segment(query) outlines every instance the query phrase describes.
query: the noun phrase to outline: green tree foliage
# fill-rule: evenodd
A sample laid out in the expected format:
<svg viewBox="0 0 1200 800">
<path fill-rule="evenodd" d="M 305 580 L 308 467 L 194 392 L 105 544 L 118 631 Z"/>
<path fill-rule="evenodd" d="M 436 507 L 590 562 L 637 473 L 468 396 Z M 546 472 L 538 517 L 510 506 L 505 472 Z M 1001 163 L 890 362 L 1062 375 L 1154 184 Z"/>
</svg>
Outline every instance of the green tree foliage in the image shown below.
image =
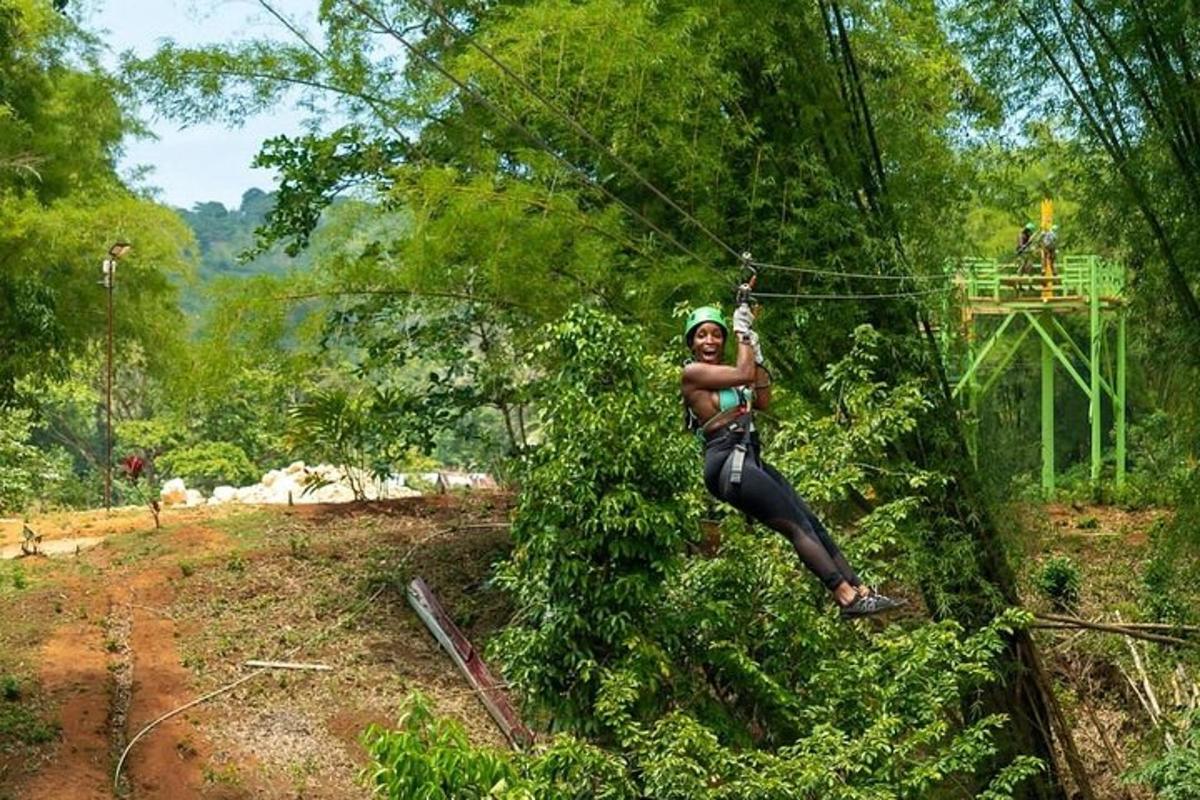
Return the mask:
<svg viewBox="0 0 1200 800">
<path fill-rule="evenodd" d="M 116 178 L 114 164 L 121 137 L 134 130 L 134 123 L 123 116 L 117 102 L 120 86 L 97 66 L 94 42 L 50 6 L 37 0 L 5 0 L 0 6 L 0 248 L 5 254 L 0 279 L 0 326 L 5 332 L 5 346 L 0 354 L 0 402 L 15 402 L 15 382 L 26 376 L 61 377 L 71 357 L 104 334 L 105 307 L 99 287 L 99 263 L 110 243 L 119 238 L 135 242 L 135 252 L 122 263 L 118 274 L 117 331 L 121 341 L 152 344 L 153 364 L 162 368 L 178 335 L 178 316 L 171 307 L 170 273 L 183 271 L 182 250 L 188 239 L 187 231 L 169 210 L 131 194 Z"/>
<path fill-rule="evenodd" d="M 971 170 L 954 148 L 978 121 L 996 122 L 996 105 L 970 76 L 931 3 L 635 3 L 624 0 L 436 5 L 532 85 L 592 131 L 603 146 L 592 144 L 433 15 L 427 3 L 346 0 L 322 6 L 322 36 L 283 46 L 257 42 L 193 49 L 168 46 L 150 59 L 126 65 L 140 89 L 178 119 L 234 118 L 279 101 L 290 88 L 338 101 L 352 121 L 336 132 L 271 142 L 261 160 L 282 169 L 283 181 L 264 241 L 303 245 L 331 199 L 348 190 L 358 191 L 404 222 L 351 240 L 326 290 L 337 295 L 331 319 L 369 320 L 376 333 L 355 332 L 360 342 L 386 341 L 390 327 L 432 300 L 484 310 L 492 322 L 491 352 L 513 353 L 489 373 L 486 396 L 507 403 L 523 384 L 539 324 L 557 319 L 580 297 L 644 326 L 648 336 L 663 343 L 678 333 L 661 308 L 720 299 L 737 275 L 737 252 L 745 247 L 767 262 L 836 272 L 764 271 L 760 290 L 862 296 L 930 286 L 909 276 L 937 277 L 944 259 L 965 249 L 961 216 L 948 213 L 968 201 Z M 931 405 L 919 424 L 885 446 L 889 468 L 875 476 L 872 489 L 890 500 L 910 493 L 893 475 L 931 476 L 913 510 L 921 589 L 934 613 L 978 630 L 1017 597 L 1015 581 L 962 445 L 957 409 L 941 381 L 933 339 L 914 336 L 931 313 L 919 295 L 824 302 L 774 303 L 760 325 L 780 383 L 819 405 L 825 364 L 839 361 L 853 344 L 852 332 L 867 322 L 881 338 L 879 380 L 891 388 L 918 381 Z M 1050 756 L 1047 734 L 1036 728 L 1046 684 L 1020 653 L 1030 640 L 1019 632 L 1004 657 L 1003 684 L 985 690 L 981 715 L 1013 709 L 993 775 L 1018 752 Z M 400 37 L 490 99 L 491 109 L 414 55 L 399 60 Z M 701 223 L 690 222 L 609 155 L 615 151 Z M 569 169 L 508 119 L 515 119 L 574 167 Z M 849 279 L 836 271 L 877 274 L 900 281 Z M 454 339 L 475 352 L 484 350 L 480 336 Z M 1036 783 L 1033 796 L 1056 797 L 1055 788 Z"/>
<path fill-rule="evenodd" d="M 1160 757 L 1152 759 L 1128 775 L 1128 782 L 1149 785 L 1161 800 L 1186 800 L 1200 795 L 1200 729 L 1194 711 L 1186 721 L 1186 728 L 1183 732 L 1183 741 L 1177 746 L 1168 750 Z"/>
<path fill-rule="evenodd" d="M 1199 28 L 1188 6 L 1164 0 L 1149 0 L 1132 5 L 1112 0 L 1074 0 L 1069 3 L 962 3 L 955 12 L 978 74 L 1030 127 L 1052 125 L 1061 131 L 1066 145 L 1058 150 L 1058 168 L 1075 179 L 1083 201 L 1080 220 L 1096 242 L 1118 253 L 1136 275 L 1135 304 L 1142 304 L 1148 357 L 1156 361 L 1156 370 L 1194 388 L 1200 356 L 1200 304 L 1196 294 L 1198 238 L 1188 220 L 1200 207 L 1200 166 L 1196 146 L 1198 101 L 1191 87 Z"/>
<path fill-rule="evenodd" d="M 553 728 L 590 736 L 602 749 L 563 735 L 535 757 L 510 758 L 468 746 L 459 727 L 432 719 L 418 699 L 394 733 L 375 730 L 367 736 L 376 767 L 368 771 L 374 785 L 391 798 L 425 790 L 433 796 L 684 798 L 927 798 L 994 755 L 998 715 L 966 722 L 959 713 L 961 700 L 994 677 L 994 660 L 1016 615 L 1005 616 L 968 638 L 954 622 L 927 623 L 863 638 L 814 597 L 816 588 L 779 537 L 753 535 L 730 519 L 720 554 L 711 559 L 685 556 L 686 532 L 697 530 L 697 454 L 692 438 L 675 430 L 677 368 L 645 356 L 633 337 L 611 340 L 614 317 L 580 307 L 549 332 L 544 355 L 555 367 L 546 416 L 546 442 L 527 457 L 514 532 L 516 548 L 501 577 L 517 602 L 516 623 L 501 634 L 494 649 L 531 709 Z M 1036 760 L 1021 758 L 1000 769 L 981 796 L 1009 797 L 1015 785 L 1038 770 Z M 847 392 L 870 365 L 844 363 L 832 371 Z M 881 419 L 874 430 L 902 431 L 913 422 Z M 843 430 L 844 446 L 862 438 L 861 430 Z M 859 530 L 866 537 L 887 536 L 878 524 Z"/>
<path fill-rule="evenodd" d="M 274 204 L 274 195 L 253 187 L 243 193 L 239 207 L 228 209 L 221 203 L 213 201 L 196 203 L 191 209 L 176 210 L 196 236 L 198 262 L 195 279 L 182 286 L 180 306 L 186 315 L 196 318 L 201 317 L 210 302 L 209 293 L 215 288 L 214 282 L 222 278 L 241 278 L 265 274 L 281 275 L 304 268 L 307 258 L 291 259 L 277 249 L 266 252 L 255 252 L 255 232 L 266 220 Z"/>
<path fill-rule="evenodd" d="M 667 363 L 648 363 L 634 336 L 612 336 L 620 324 L 615 318 L 585 308 L 572 311 L 549 335 L 545 355 L 552 374 L 543 411 L 544 443 L 531 454 L 519 480 L 522 488 L 514 534 L 515 552 L 500 579 L 517 600 L 517 622 L 504 632 L 501 645 L 508 677 L 526 692 L 532 705 L 553 709 L 556 725 L 597 733 L 593 709 L 607 669 L 613 662 L 655 660 L 664 577 L 677 570 L 683 542 L 698 535 L 695 519 L 698 479 L 694 443 L 678 433 L 679 409 L 671 394 L 678 372 Z"/>
<path fill-rule="evenodd" d="M 188 486 L 210 490 L 218 484 L 231 484 L 235 486 L 256 482 L 260 474 L 243 450 L 231 443 L 218 441 L 202 441 L 194 445 L 177 448 L 169 452 L 159 460 L 160 477 L 182 477 Z"/>
<path fill-rule="evenodd" d="M 55 465 L 45 453 L 30 442 L 31 414 L 26 410 L 0 410 L 0 512 L 9 513 L 23 509 L 52 478 Z"/>
</svg>

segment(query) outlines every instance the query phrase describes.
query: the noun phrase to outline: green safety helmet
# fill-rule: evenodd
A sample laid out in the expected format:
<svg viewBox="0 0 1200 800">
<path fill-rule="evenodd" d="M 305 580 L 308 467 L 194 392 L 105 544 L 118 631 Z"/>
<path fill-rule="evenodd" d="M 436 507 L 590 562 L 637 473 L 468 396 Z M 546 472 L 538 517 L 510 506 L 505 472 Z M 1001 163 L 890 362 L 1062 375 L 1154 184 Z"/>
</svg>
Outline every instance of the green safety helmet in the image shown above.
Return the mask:
<svg viewBox="0 0 1200 800">
<path fill-rule="evenodd" d="M 684 332 L 686 345 L 690 348 L 692 343 L 693 336 L 695 329 L 705 322 L 711 322 L 719 326 L 727 338 L 729 329 L 725 318 L 720 309 L 712 306 L 704 306 L 694 309 L 687 319 Z"/>
<path fill-rule="evenodd" d="M 1035 224 L 1032 222 L 1027 222 L 1024 226 L 1024 230 L 1032 232 L 1035 228 Z"/>
</svg>

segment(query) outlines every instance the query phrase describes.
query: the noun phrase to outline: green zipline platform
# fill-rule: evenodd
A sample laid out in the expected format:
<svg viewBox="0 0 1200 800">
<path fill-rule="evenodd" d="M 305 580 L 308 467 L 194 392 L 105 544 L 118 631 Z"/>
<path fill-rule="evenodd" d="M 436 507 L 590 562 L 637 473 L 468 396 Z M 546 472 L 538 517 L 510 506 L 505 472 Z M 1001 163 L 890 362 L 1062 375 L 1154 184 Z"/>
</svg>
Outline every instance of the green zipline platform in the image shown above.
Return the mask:
<svg viewBox="0 0 1200 800">
<path fill-rule="evenodd" d="M 1091 481 L 1094 489 L 1099 485 L 1102 460 L 1101 400 L 1104 392 L 1112 399 L 1117 487 L 1124 485 L 1126 438 L 1126 315 L 1124 299 L 1125 267 L 1094 255 L 1062 255 L 1043 252 L 1038 266 L 1011 260 L 965 259 L 950 267 L 957 287 L 955 308 L 947 311 L 958 314 L 958 328 L 966 344 L 961 366 L 953 380 L 953 392 L 975 411 L 1019 353 L 1028 338 L 1040 342 L 1041 366 L 1041 416 L 1042 488 L 1049 497 L 1055 486 L 1054 441 L 1054 387 L 1056 363 L 1089 399 Z M 1088 341 L 1078 343 L 1061 321 L 1065 315 L 1088 316 Z M 999 341 L 1012 339 L 999 358 L 991 357 Z M 973 454 L 979 460 L 978 446 L 971 435 Z"/>
</svg>

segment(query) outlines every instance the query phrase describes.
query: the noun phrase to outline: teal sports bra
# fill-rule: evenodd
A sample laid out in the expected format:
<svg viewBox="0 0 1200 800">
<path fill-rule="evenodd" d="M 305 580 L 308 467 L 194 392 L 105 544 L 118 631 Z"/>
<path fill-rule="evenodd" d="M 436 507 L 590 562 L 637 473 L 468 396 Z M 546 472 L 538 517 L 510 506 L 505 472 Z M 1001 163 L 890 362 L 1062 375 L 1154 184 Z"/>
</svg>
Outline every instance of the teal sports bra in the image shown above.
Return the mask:
<svg viewBox="0 0 1200 800">
<path fill-rule="evenodd" d="M 735 408 L 741 407 L 750 408 L 753 402 L 754 392 L 751 387 L 731 387 L 717 390 L 718 408 L 713 416 L 709 420 L 722 413 Z M 703 427 L 706 421 L 701 421 L 687 404 L 685 399 L 685 427 L 696 434 L 703 442 L 704 438 Z M 753 422 L 749 427 L 753 430 Z"/>
<path fill-rule="evenodd" d="M 742 405 L 749 407 L 753 404 L 754 393 L 752 388 L 746 387 L 729 387 L 718 390 L 718 413 L 724 412 Z"/>
</svg>

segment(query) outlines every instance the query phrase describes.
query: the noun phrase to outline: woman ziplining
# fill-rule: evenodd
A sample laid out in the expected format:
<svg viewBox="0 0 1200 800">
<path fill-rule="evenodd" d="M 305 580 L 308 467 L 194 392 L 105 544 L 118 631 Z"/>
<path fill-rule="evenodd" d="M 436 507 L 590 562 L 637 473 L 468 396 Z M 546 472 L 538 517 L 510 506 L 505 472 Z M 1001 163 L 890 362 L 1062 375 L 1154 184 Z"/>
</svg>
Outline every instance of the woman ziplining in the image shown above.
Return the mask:
<svg viewBox="0 0 1200 800">
<path fill-rule="evenodd" d="M 729 328 L 720 310 L 710 306 L 695 309 L 687 320 L 683 337 L 694 359 L 682 368 L 682 391 L 689 429 L 703 436 L 705 452 L 704 479 L 708 492 L 785 536 L 790 541 L 800 559 L 826 586 L 845 618 L 868 616 L 896 608 L 903 604 L 864 585 L 842 554 L 819 519 L 776 469 L 761 459 L 761 444 L 753 424 L 753 411 L 767 409 L 770 401 L 770 375 L 765 369 L 748 299 L 748 287 L 743 288 L 733 318 L 733 331 L 737 339 L 737 355 L 734 367 L 723 363 Z"/>
</svg>

